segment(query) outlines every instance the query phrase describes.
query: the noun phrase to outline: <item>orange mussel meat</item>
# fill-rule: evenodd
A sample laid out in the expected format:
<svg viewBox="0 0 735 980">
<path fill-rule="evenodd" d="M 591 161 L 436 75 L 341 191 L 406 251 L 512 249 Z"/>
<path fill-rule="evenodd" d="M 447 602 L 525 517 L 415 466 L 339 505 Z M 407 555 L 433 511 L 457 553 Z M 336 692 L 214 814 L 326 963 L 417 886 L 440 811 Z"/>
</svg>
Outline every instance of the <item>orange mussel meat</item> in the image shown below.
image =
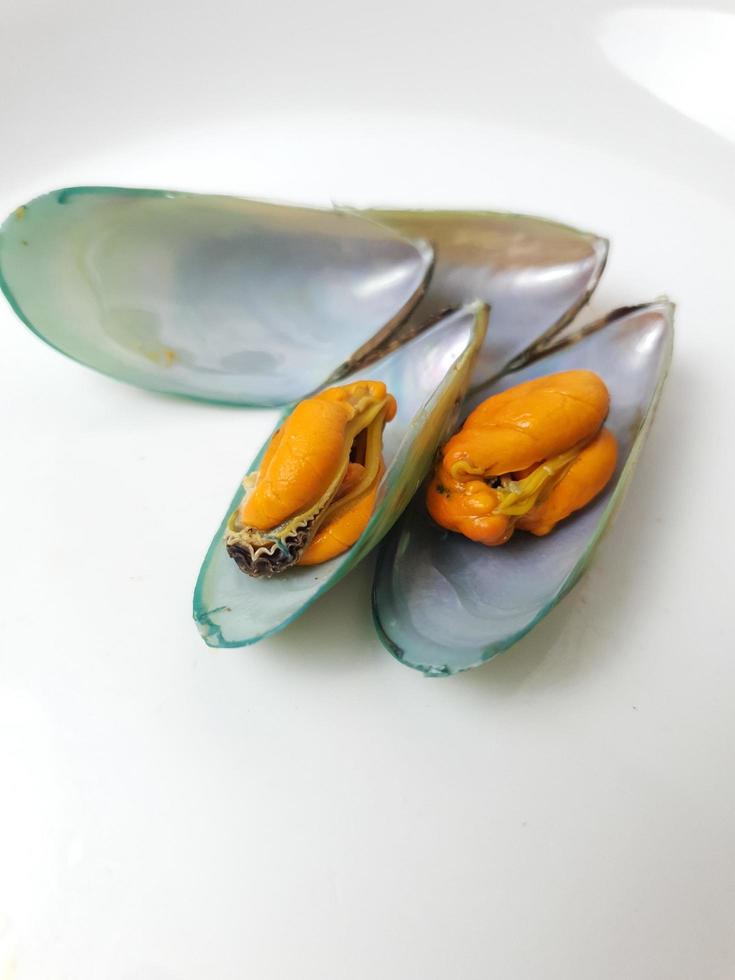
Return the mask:
<svg viewBox="0 0 735 980">
<path fill-rule="evenodd" d="M 603 380 L 591 371 L 575 370 L 536 378 L 491 397 L 477 407 L 442 450 L 426 493 L 427 508 L 433 519 L 442 526 L 488 546 L 504 545 L 518 528 L 539 536 L 547 535 L 561 521 L 590 502 L 604 488 L 614 472 L 617 460 L 617 445 L 614 435 L 603 426 L 609 407 L 609 395 Z"/>
<path fill-rule="evenodd" d="M 246 494 L 229 521 L 225 542 L 229 552 L 240 568 L 248 574 L 270 576 L 296 564 L 319 564 L 344 552 L 357 541 L 372 515 L 383 469 L 382 435 L 385 424 L 394 417 L 397 403 L 381 381 L 363 381 L 331 388 L 300 402 L 271 439 L 257 471 L 243 480 Z"/>
</svg>

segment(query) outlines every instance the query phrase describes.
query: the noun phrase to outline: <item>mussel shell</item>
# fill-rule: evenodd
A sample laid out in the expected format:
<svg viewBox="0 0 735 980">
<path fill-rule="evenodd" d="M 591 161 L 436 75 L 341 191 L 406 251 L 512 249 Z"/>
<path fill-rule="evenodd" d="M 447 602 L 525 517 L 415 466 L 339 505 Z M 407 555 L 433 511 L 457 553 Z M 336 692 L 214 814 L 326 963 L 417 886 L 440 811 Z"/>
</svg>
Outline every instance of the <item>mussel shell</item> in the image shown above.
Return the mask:
<svg viewBox="0 0 735 980">
<path fill-rule="evenodd" d="M 401 662 L 434 677 L 472 668 L 511 646 L 543 618 L 575 584 L 586 567 L 599 540 L 619 504 L 631 478 L 667 372 L 673 345 L 673 306 L 664 301 L 616 312 L 593 326 L 585 336 L 573 335 L 520 371 L 506 375 L 492 387 L 477 394 L 463 406 L 467 413 L 484 398 L 528 379 L 563 370 L 586 368 L 597 372 L 610 388 L 611 406 L 607 424 L 620 442 L 617 472 L 603 493 L 584 509 L 563 522 L 547 537 L 539 538 L 518 531 L 504 547 L 488 548 L 436 526 L 426 514 L 423 492 L 419 494 L 382 546 L 376 569 L 373 596 L 374 619 L 382 642 Z"/>
<path fill-rule="evenodd" d="M 142 387 L 219 402 L 259 405 L 280 405 L 299 398 L 321 385 L 340 363 L 350 362 L 387 339 L 419 299 L 432 264 L 431 248 L 352 213 L 273 205 L 230 197 L 112 188 L 72 188 L 41 196 L 9 216 L 0 233 L 0 285 L 22 319 L 48 343 L 88 366 Z"/>
<path fill-rule="evenodd" d="M 229 516 L 241 501 L 243 491 L 240 485 L 212 541 L 201 570 L 194 594 L 194 617 L 207 644 L 218 647 L 236 647 L 250 644 L 283 628 L 337 582 L 380 541 L 416 492 L 430 465 L 435 450 L 455 422 L 459 406 L 467 390 L 473 362 L 484 340 L 488 313 L 486 305 L 475 302 L 449 315 L 374 365 L 353 374 L 348 380 L 369 379 L 382 380 L 397 399 L 397 414 L 384 430 L 383 443 L 384 474 L 380 483 L 375 510 L 363 534 L 349 551 L 323 564 L 292 568 L 271 579 L 244 577 L 226 551 L 223 538 Z M 256 471 L 268 441 L 249 468 Z"/>
<path fill-rule="evenodd" d="M 526 353 L 549 341 L 570 322 L 592 294 L 604 269 L 609 245 L 604 238 L 555 222 L 531 216 L 496 212 L 464 211 L 407 211 L 373 210 L 366 213 L 404 235 L 429 240 L 435 252 L 435 268 L 424 297 L 396 336 L 410 334 L 416 326 L 441 310 L 479 297 L 492 308 L 492 324 L 474 369 L 472 386 L 497 376 Z"/>
</svg>

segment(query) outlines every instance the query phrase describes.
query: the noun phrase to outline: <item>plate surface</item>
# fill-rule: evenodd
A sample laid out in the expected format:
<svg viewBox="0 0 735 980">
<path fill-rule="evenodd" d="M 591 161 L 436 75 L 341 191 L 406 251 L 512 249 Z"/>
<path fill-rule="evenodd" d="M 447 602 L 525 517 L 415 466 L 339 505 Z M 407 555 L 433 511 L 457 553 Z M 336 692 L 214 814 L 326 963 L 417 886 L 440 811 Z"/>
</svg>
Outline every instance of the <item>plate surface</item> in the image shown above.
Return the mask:
<svg viewBox="0 0 735 980">
<path fill-rule="evenodd" d="M 735 737 L 730 516 L 734 258 L 733 64 L 725 33 L 735 14 L 671 2 L 661 11 L 614 3 L 439 4 L 423 3 L 233 5 L 219 0 L 191 9 L 169 0 L 134 0 L 105 19 L 90 0 L 8 2 L 3 9 L 2 105 L 1 212 L 53 187 L 92 183 L 180 188 L 321 205 L 497 208 L 546 216 L 610 237 L 609 265 L 587 316 L 668 293 L 677 304 L 677 342 L 672 371 L 627 500 L 585 579 L 535 631 L 486 667 L 445 681 L 428 681 L 394 662 L 371 631 L 369 560 L 283 633 L 245 651 L 209 651 L 190 621 L 191 584 L 213 528 L 244 465 L 272 428 L 277 414 L 203 405 L 127 389 L 58 356 L 0 308 L 0 400 L 3 406 L 2 647 L 0 654 L 0 778 L 7 791 L 0 818 L 0 977 L 15 980 L 242 980 L 449 980 L 684 980 L 735 976 L 732 899 L 735 882 Z"/>
</svg>

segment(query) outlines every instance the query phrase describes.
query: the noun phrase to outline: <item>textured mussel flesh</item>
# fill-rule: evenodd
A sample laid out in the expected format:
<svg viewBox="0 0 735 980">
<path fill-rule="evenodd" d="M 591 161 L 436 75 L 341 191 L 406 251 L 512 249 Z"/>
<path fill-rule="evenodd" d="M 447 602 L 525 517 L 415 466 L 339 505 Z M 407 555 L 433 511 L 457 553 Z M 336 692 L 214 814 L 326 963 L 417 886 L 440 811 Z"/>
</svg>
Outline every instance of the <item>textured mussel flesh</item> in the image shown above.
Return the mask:
<svg viewBox="0 0 735 980">
<path fill-rule="evenodd" d="M 382 428 L 395 416 L 396 402 L 382 381 L 361 381 L 348 385 L 330 388 L 300 402 L 274 435 L 257 470 L 243 479 L 244 497 L 228 521 L 225 537 L 226 549 L 241 570 L 250 575 L 270 577 L 296 564 L 318 564 L 345 551 L 357 540 L 371 516 L 382 471 Z"/>
<path fill-rule="evenodd" d="M 438 524 L 488 546 L 505 544 L 517 528 L 543 537 L 559 522 L 591 501 L 605 486 L 615 470 L 618 446 L 614 435 L 602 425 L 609 410 L 609 393 L 602 379 L 592 371 L 578 369 L 533 379 L 487 399 L 469 415 L 461 429 L 445 445 L 426 493 L 428 511 Z"/>
</svg>

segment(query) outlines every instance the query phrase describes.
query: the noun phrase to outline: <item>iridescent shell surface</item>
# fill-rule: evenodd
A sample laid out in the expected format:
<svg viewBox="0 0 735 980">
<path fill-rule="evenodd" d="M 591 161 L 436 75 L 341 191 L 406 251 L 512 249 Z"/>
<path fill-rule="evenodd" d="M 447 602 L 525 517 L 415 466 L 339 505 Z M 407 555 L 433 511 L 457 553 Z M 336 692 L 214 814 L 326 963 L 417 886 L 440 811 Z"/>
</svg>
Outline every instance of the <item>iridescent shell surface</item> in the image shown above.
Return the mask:
<svg viewBox="0 0 735 980">
<path fill-rule="evenodd" d="M 8 217 L 0 235 L 0 284 L 21 318 L 48 343 L 84 364 L 141 387 L 213 401 L 255 405 L 282 405 L 320 386 L 341 365 L 361 356 L 389 337 L 419 299 L 431 267 L 432 251 L 424 242 L 411 242 L 392 230 L 352 213 L 265 204 L 232 197 L 107 188 L 73 188 L 40 196 Z"/>
</svg>

